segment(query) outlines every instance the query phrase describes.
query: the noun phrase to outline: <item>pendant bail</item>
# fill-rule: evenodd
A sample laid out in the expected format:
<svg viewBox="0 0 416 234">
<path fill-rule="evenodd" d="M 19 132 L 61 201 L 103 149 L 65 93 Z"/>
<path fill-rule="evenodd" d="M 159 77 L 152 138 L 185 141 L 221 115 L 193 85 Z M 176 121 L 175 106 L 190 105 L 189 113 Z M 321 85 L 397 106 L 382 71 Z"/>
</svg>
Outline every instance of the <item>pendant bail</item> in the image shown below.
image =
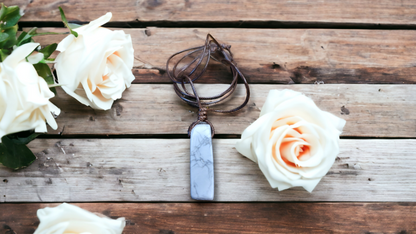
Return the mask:
<svg viewBox="0 0 416 234">
<path fill-rule="evenodd" d="M 194 127 L 198 124 L 202 123 L 206 123 L 206 124 L 210 125 L 211 129 L 211 138 L 213 138 L 215 134 L 215 129 L 211 122 L 207 119 L 207 115 L 208 109 L 207 107 L 201 107 L 198 112 L 198 120 L 197 120 L 190 125 L 188 129 L 188 137 L 192 136 L 191 135 L 191 132 Z"/>
</svg>

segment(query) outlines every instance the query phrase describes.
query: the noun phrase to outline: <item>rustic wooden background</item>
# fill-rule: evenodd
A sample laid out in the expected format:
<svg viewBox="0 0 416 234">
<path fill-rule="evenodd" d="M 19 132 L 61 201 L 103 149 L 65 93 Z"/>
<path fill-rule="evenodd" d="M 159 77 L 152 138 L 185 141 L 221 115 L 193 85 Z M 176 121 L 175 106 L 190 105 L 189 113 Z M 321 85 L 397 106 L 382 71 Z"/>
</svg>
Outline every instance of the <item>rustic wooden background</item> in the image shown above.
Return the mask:
<svg viewBox="0 0 416 234">
<path fill-rule="evenodd" d="M 29 145 L 39 158 L 29 167 L 16 172 L 0 166 L 0 233 L 32 233 L 38 225 L 36 210 L 48 206 L 55 206 L 62 202 L 74 203 L 83 208 L 115 218 L 124 216 L 128 220 L 124 233 L 308 233 L 312 232 L 383 233 L 416 233 L 416 86 L 416 2 L 411 0 L 289 1 L 261 1 L 141 0 L 99 1 L 5 0 L 5 5 L 18 5 L 26 12 L 19 25 L 23 28 L 36 26 L 41 31 L 65 32 L 57 8 L 61 5 L 70 21 L 85 23 L 111 11 L 114 19 L 107 26 L 122 29 L 132 35 L 135 52 L 134 83 L 113 106 L 110 111 L 96 111 L 79 103 L 60 90 L 52 101 L 63 110 L 58 119 L 59 129 L 48 133 Z M 341 138 L 341 151 L 333 167 L 311 194 L 298 187 L 281 192 L 272 189 L 256 165 L 236 152 L 233 146 L 243 130 L 257 118 L 269 90 L 291 88 L 309 96 L 322 108 L 348 121 Z M 231 44 L 237 62 L 251 84 L 252 97 L 246 109 L 232 116 L 209 115 L 218 132 L 214 140 L 216 184 L 215 202 L 198 203 L 191 200 L 189 194 L 189 147 L 185 129 L 196 119 L 195 110 L 180 102 L 174 93 L 165 70 L 166 59 L 176 51 L 202 44 L 208 31 L 223 42 Z M 199 88 L 204 93 L 214 92 L 228 81 L 229 74 L 226 68 L 213 64 Z M 64 35 L 54 35 L 35 38 L 44 45 L 59 41 Z M 243 93 L 238 92 L 226 106 L 243 99 Z"/>
</svg>

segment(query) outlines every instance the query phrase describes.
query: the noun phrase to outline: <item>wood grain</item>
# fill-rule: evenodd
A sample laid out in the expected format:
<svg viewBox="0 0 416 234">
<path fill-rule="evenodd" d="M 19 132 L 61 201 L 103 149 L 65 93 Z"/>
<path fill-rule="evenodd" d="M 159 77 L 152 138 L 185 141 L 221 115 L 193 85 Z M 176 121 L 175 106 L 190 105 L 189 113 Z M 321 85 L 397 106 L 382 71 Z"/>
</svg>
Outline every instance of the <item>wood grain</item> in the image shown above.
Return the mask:
<svg viewBox="0 0 416 234">
<path fill-rule="evenodd" d="M 170 203 L 166 204 L 144 203 L 80 203 L 74 204 L 84 209 L 114 218 L 126 217 L 126 226 L 123 233 L 160 233 L 164 234 L 185 233 L 335 233 L 414 233 L 416 229 L 416 203 Z M 0 233 L 33 233 L 39 223 L 36 214 L 37 209 L 57 206 L 57 204 L 1 204 L 0 209 L 4 212 L 0 212 Z"/>
<path fill-rule="evenodd" d="M 30 144 L 30 148 L 37 153 L 38 159 L 30 167 L 17 171 L 12 171 L 0 166 L 0 202 L 64 202 L 123 201 L 163 201 L 167 202 L 190 201 L 189 176 L 189 139 L 68 139 L 64 140 L 50 139 L 38 139 Z M 415 202 L 416 180 L 416 158 L 414 152 L 416 140 L 341 140 L 341 150 L 335 163 L 313 192 L 309 193 L 300 187 L 282 191 L 272 189 L 256 164 L 241 155 L 234 149 L 235 139 L 215 139 L 214 143 L 215 193 L 215 202 L 231 201 L 235 202 L 250 201 L 375 201 Z"/>
<path fill-rule="evenodd" d="M 131 0 L 119 0 L 115 5 L 113 1 L 106 0 L 100 1 L 85 1 L 81 0 L 65 1 L 41 0 L 28 1 L 24 0 L 5 0 L 6 5 L 17 5 L 26 10 L 23 21 L 61 21 L 57 6 L 62 6 L 69 20 L 90 21 L 102 15 L 111 10 L 114 15 L 114 21 L 129 22 L 189 22 L 241 22 L 263 22 L 267 23 L 274 22 L 305 22 L 358 23 L 381 24 L 406 24 L 415 25 L 416 5 L 414 1 L 409 0 L 399 1 L 381 0 L 376 2 L 371 0 L 352 0 L 347 2 L 342 0 L 324 1 L 315 0 L 305 1 L 277 1 L 269 0 L 240 2 L 236 1 L 172 0 L 168 1 L 152 0 L 135 1 Z"/>
<path fill-rule="evenodd" d="M 266 0 L 262 1 L 142 0 L 99 1 L 5 0 L 6 5 L 19 5 L 25 12 L 21 26 L 59 26 L 61 21 L 57 6 L 62 6 L 69 21 L 88 22 L 112 10 L 113 18 L 109 25 L 121 27 L 132 36 L 135 53 L 134 69 L 135 83 L 109 111 L 96 111 L 79 103 L 67 95 L 59 88 L 57 97 L 52 100 L 63 110 L 58 120 L 59 129 L 29 145 L 39 158 L 28 168 L 15 172 L 0 165 L 0 233 L 33 233 L 39 222 L 35 215 L 37 209 L 57 205 L 44 202 L 153 202 L 149 203 L 77 203 L 79 207 L 115 218 L 124 216 L 127 220 L 126 233 L 412 233 L 416 233 L 416 175 L 415 140 L 397 139 L 381 140 L 341 139 L 341 151 L 330 171 L 311 194 L 300 188 L 294 188 L 280 192 L 271 188 L 256 164 L 237 153 L 233 147 L 236 139 L 214 139 L 216 191 L 214 203 L 194 203 L 189 197 L 189 139 L 184 138 L 187 128 L 196 118 L 195 110 L 180 102 L 173 92 L 165 70 L 166 59 L 174 52 L 202 44 L 208 32 L 232 47 L 235 60 L 252 85 L 252 99 L 246 108 L 233 116 L 209 115 L 217 130 L 217 137 L 236 137 L 257 118 L 269 90 L 289 88 L 302 92 L 311 97 L 321 108 L 347 120 L 343 137 L 398 138 L 416 138 L 415 96 L 416 68 L 414 57 L 416 53 L 416 30 L 355 30 L 346 28 L 376 28 L 411 29 L 416 28 L 416 2 L 410 0 L 396 1 L 387 0 L 279 1 Z M 202 83 L 228 83 L 229 71 L 223 66 L 212 63 Z M 43 45 L 59 42 L 65 35 L 50 35 L 35 38 Z M 207 95 L 225 86 L 219 85 L 204 85 L 200 90 Z M 227 106 L 235 104 L 243 98 L 240 90 Z M 39 32 L 49 31 L 64 32 L 64 28 L 40 28 Z M 41 203 L 6 204 L 10 202 L 43 202 Z M 131 29 L 127 27 L 162 26 Z M 322 85 L 303 85 L 315 83 L 326 83 Z M 288 29 L 266 29 L 288 27 Z M 275 84 L 297 84 L 289 86 Z M 244 27 L 262 27 L 250 29 Z"/>
<path fill-rule="evenodd" d="M 216 29 L 170 28 L 149 28 L 145 29 L 124 29 L 127 33 L 131 34 L 135 52 L 135 60 L 133 72 L 136 78 L 134 83 L 169 83 L 170 81 L 166 74 L 166 64 L 167 58 L 176 52 L 195 46 L 203 45 L 208 32 L 212 33 L 215 37 L 227 44 L 231 44 L 235 60 L 250 83 L 276 84 L 308 84 L 317 82 L 332 83 L 379 83 L 412 84 L 416 82 L 416 65 L 414 57 L 416 53 L 416 31 L 408 30 L 395 31 L 383 30 L 347 30 L 325 29 L 248 29 L 220 28 Z M 228 68 L 213 62 L 205 76 L 199 81 L 206 83 L 226 83 L 230 81 L 230 73 Z M 59 41 L 66 35 L 49 35 L 37 37 L 36 41 L 44 45 Z M 47 31 L 66 32 L 66 29 L 58 29 L 42 28 L 40 32 Z"/>
<path fill-rule="evenodd" d="M 225 115 L 212 113 L 208 114 L 208 119 L 214 124 L 217 134 L 241 134 L 243 130 L 258 118 L 268 93 L 272 89 L 283 89 L 288 88 L 299 91 L 312 98 L 321 109 L 328 111 L 348 121 L 342 136 L 375 137 L 416 137 L 416 117 L 413 110 L 416 105 L 416 86 L 406 85 L 323 85 L 251 85 L 252 95 L 250 101 L 243 110 L 233 115 Z M 49 134 L 60 134 L 65 136 L 78 135 L 88 136 L 93 135 L 123 135 L 186 134 L 189 125 L 197 119 L 196 109 L 189 106 L 180 100 L 173 91 L 172 85 L 136 84 L 123 93 L 123 98 L 114 103 L 112 109 L 105 111 L 97 111 L 81 104 L 58 88 L 58 95 L 51 101 L 63 110 L 57 121 L 59 127 L 57 131 L 50 131 Z M 244 88 L 240 85 L 233 98 L 226 102 L 222 108 L 230 109 L 243 101 L 245 93 Z M 205 84 L 198 86 L 198 92 L 202 95 L 209 95 L 226 89 L 226 85 L 209 85 Z"/>
</svg>

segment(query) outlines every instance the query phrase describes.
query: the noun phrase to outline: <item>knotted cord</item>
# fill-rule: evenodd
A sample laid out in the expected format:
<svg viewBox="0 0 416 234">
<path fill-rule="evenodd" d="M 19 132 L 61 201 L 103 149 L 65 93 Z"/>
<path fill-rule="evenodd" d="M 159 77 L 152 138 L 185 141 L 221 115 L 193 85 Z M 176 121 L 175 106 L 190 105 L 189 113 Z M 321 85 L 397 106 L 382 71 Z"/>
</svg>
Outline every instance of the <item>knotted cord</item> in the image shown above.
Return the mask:
<svg viewBox="0 0 416 234">
<path fill-rule="evenodd" d="M 231 46 L 229 45 L 221 44 L 209 33 L 206 38 L 205 45 L 180 51 L 174 54 L 167 60 L 166 69 L 169 78 L 172 80 L 175 92 L 179 97 L 189 105 L 198 108 L 198 119 L 189 126 L 188 131 L 188 137 L 193 129 L 198 123 L 205 122 L 211 126 L 212 136 L 213 137 L 215 133 L 214 127 L 207 117 L 207 112 L 228 113 L 235 112 L 243 108 L 248 103 L 250 96 L 250 92 L 248 82 L 235 63 L 234 63 L 232 54 L 230 50 Z M 194 83 L 198 79 L 203 75 L 207 68 L 211 58 L 216 61 L 220 62 L 230 68 L 233 78 L 229 87 L 224 91 L 217 95 L 209 97 L 200 97 L 197 92 Z M 246 96 L 244 102 L 236 108 L 229 110 L 214 109 L 208 108 L 221 103 L 231 96 L 236 89 L 238 78 L 240 78 L 244 84 L 246 91 Z M 172 71 L 170 71 L 169 66 L 172 59 L 183 54 L 184 54 L 174 65 Z M 186 59 L 192 58 L 192 61 L 178 69 L 178 65 Z M 188 92 L 185 84 L 190 84 L 193 93 Z M 197 72 L 200 67 L 202 67 L 201 71 Z M 202 63 L 206 60 L 205 64 Z"/>
</svg>

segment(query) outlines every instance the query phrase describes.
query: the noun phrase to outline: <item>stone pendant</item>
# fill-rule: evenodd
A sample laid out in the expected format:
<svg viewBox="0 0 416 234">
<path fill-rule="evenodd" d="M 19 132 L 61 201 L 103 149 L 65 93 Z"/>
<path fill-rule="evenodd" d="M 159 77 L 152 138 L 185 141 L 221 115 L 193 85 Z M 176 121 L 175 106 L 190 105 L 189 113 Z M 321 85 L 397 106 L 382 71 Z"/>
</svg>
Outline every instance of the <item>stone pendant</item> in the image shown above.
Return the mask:
<svg viewBox="0 0 416 234">
<path fill-rule="evenodd" d="M 191 131 L 190 144 L 190 174 L 191 198 L 197 200 L 213 200 L 214 196 L 214 178 L 213 155 L 211 132 L 211 128 L 209 124 L 201 123 L 195 126 Z"/>
</svg>

